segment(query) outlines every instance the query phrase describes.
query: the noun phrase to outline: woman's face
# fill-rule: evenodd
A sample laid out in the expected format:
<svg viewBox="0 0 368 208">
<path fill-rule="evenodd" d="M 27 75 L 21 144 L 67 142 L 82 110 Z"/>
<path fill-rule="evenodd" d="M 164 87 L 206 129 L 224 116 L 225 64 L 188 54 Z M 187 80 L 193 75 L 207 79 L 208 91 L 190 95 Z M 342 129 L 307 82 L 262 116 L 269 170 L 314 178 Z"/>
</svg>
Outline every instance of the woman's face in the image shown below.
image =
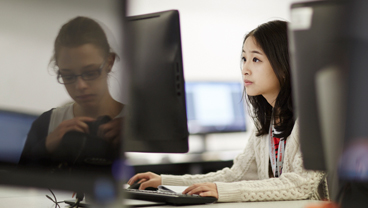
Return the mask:
<svg viewBox="0 0 368 208">
<path fill-rule="evenodd" d="M 246 91 L 247 95 L 252 96 L 262 95 L 273 107 L 276 99 L 280 90 L 280 86 L 279 82 L 267 57 L 263 51 L 258 45 L 254 37 L 250 36 L 246 40 L 243 46 L 242 57 L 242 73 L 244 84 Z"/>
<path fill-rule="evenodd" d="M 84 107 L 97 107 L 103 104 L 103 101 L 106 96 L 109 95 L 108 91 L 107 76 L 108 72 L 112 69 L 110 64 L 104 62 L 106 61 L 103 56 L 101 50 L 91 44 L 86 44 L 76 47 L 61 47 L 59 54 L 59 57 L 57 57 L 57 64 L 59 68 L 59 73 L 63 76 L 87 74 L 97 70 L 103 65 L 100 76 L 92 80 L 84 80 L 80 75 L 76 78 L 75 82 L 71 83 L 65 85 L 67 91 L 73 100 L 81 106 Z"/>
</svg>

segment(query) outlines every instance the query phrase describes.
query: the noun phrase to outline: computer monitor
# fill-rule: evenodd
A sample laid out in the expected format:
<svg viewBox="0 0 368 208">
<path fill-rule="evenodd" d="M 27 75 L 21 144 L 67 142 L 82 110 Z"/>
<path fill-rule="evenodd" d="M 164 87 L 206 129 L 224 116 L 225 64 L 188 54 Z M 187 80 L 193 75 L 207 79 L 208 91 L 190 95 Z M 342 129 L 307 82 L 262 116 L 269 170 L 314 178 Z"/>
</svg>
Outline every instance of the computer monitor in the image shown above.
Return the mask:
<svg viewBox="0 0 368 208">
<path fill-rule="evenodd" d="M 241 132 L 246 131 L 246 123 L 244 107 L 244 103 L 242 98 L 243 94 L 243 85 L 239 82 L 233 82 L 227 81 L 217 82 L 194 81 L 185 83 L 188 126 L 190 134 L 205 134 L 214 133 L 237 132 Z"/>
<path fill-rule="evenodd" d="M 297 113 L 297 117 L 300 127 L 300 139 L 305 168 L 315 170 L 326 170 L 325 150 L 329 147 L 324 145 L 323 136 L 322 113 L 325 113 L 319 103 L 323 97 L 319 97 L 321 92 L 320 84 L 332 84 L 331 81 L 322 82 L 323 79 L 333 79 L 333 77 L 329 77 L 328 72 L 340 66 L 342 45 L 343 26 L 343 20 L 342 16 L 344 7 L 339 1 L 317 1 L 313 2 L 295 3 L 291 5 L 291 23 L 289 28 L 290 50 L 292 67 L 291 68 L 294 100 Z M 335 110 L 335 103 L 331 102 L 329 107 Z M 340 90 L 336 93 L 341 95 L 340 87 L 335 90 Z"/>
<path fill-rule="evenodd" d="M 14 111 L 8 110 L 0 110 L 0 143 L 2 144 L 0 147 L 0 161 L 4 163 L 14 164 L 18 163 L 25 143 L 28 132 L 33 122 L 38 116 L 38 115 L 31 114 Z"/>
<path fill-rule="evenodd" d="M 367 60 L 366 56 L 368 51 L 367 26 L 365 21 L 368 17 L 367 11 L 368 7 L 367 1 L 361 0 L 346 1 L 347 9 L 346 15 L 347 22 L 346 27 L 349 50 L 347 54 L 348 64 L 348 76 L 346 76 L 347 89 L 346 102 L 346 113 L 343 149 L 340 159 L 339 168 L 339 172 L 341 195 L 341 207 L 344 208 L 352 207 L 357 208 L 362 208 L 366 206 L 368 202 L 367 194 L 368 190 L 368 130 L 367 126 L 368 122 L 368 113 L 367 109 L 368 99 L 367 93 L 368 85 L 367 78 L 368 74 L 367 67 Z"/>
<path fill-rule="evenodd" d="M 345 54 L 346 50 L 345 31 L 345 24 L 346 20 L 345 16 L 345 3 L 340 1 L 314 1 L 310 2 L 295 3 L 291 5 L 291 22 L 289 26 L 289 40 L 292 81 L 294 100 L 294 105 L 300 130 L 300 144 L 305 168 L 311 170 L 320 170 L 327 171 L 329 184 L 330 194 L 333 199 L 336 197 L 338 190 L 338 183 L 337 168 L 341 151 L 344 130 L 345 118 L 346 87 Z"/>
<path fill-rule="evenodd" d="M 66 95 L 68 100 L 64 100 L 65 103 L 71 99 L 67 93 L 58 93 L 57 88 L 65 90 L 64 86 L 57 83 L 55 74 L 52 69 L 48 69 L 48 64 L 52 55 L 53 42 L 60 27 L 66 22 L 78 16 L 85 16 L 113 25 L 113 29 L 124 31 L 125 21 L 125 1 L 112 0 L 103 2 L 96 0 L 52 2 L 38 1 L 7 1 L 2 4 L 1 24 L 6 32 L 0 42 L 10 47 L 1 48 L 1 55 L 6 54 L 5 59 L 14 61 L 6 61 L 5 67 L 2 68 L 2 78 L 6 77 L 6 82 L 2 81 L 1 92 L 1 109 L 9 106 L 13 109 L 20 109 L 16 112 L 0 111 L 0 184 L 4 185 L 49 188 L 53 190 L 66 190 L 74 192 L 85 193 L 102 203 L 120 198 L 119 197 L 122 179 L 121 171 L 123 151 L 108 168 L 101 168 L 96 163 L 93 169 L 89 166 L 85 169 L 80 165 L 76 170 L 74 167 L 61 169 L 38 166 L 14 166 L 18 161 L 30 124 L 37 116 L 21 113 L 25 108 L 27 112 L 44 112 L 55 106 L 54 99 L 50 101 L 48 92 L 52 92 L 51 97 L 58 98 Z M 33 86 L 42 83 L 42 90 L 35 90 Z M 121 54 L 116 43 L 114 52 Z M 38 95 L 39 91 L 43 96 L 35 98 L 31 95 Z M 122 37 L 116 36 L 122 42 L 127 42 Z M 22 102 L 13 102 L 19 98 Z M 33 76 L 27 76 L 30 71 Z M 30 53 L 33 58 L 28 58 Z M 47 81 L 43 80 L 43 74 Z"/>
<path fill-rule="evenodd" d="M 155 13 L 128 17 L 128 24 L 130 49 L 129 54 L 131 66 L 129 71 L 130 75 L 130 89 L 128 117 L 125 127 L 124 147 L 125 151 L 136 152 L 179 153 L 184 153 L 188 151 L 188 131 L 185 98 L 185 89 L 183 71 L 179 14 L 178 10 L 171 10 Z"/>
</svg>

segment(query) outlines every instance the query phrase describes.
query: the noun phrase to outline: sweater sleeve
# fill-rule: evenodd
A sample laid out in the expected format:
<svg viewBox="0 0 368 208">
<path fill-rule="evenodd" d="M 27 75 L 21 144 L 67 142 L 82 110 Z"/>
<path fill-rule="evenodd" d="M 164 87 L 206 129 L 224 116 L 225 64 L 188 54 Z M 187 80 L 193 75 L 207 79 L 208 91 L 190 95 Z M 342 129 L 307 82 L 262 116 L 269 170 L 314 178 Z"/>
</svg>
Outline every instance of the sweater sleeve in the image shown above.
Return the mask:
<svg viewBox="0 0 368 208">
<path fill-rule="evenodd" d="M 283 173 L 279 178 L 265 178 L 261 180 L 245 181 L 241 181 L 233 183 L 220 182 L 216 182 L 219 195 L 219 201 L 223 202 L 236 201 L 265 201 L 288 200 L 292 200 L 313 199 L 317 200 L 328 196 L 328 193 L 325 193 L 325 196 L 320 196 L 318 189 L 325 181 L 325 173 L 318 171 L 309 171 L 304 169 L 302 155 L 300 149 L 298 131 L 298 125 L 295 126 L 293 132 L 288 139 L 285 155 Z"/>
<path fill-rule="evenodd" d="M 295 156 L 292 166 L 297 169 L 295 172 L 288 172 L 284 173 L 278 178 L 272 178 L 260 180 L 246 181 L 241 181 L 233 183 L 216 182 L 219 195 L 219 201 L 225 202 L 236 201 L 265 201 L 288 200 L 316 199 L 320 198 L 317 192 L 317 189 L 320 183 L 324 178 L 324 174 L 317 171 L 310 171 L 302 170 L 302 159 L 300 154 Z"/>
<path fill-rule="evenodd" d="M 167 175 L 161 175 L 162 179 L 162 185 L 176 185 L 187 186 L 191 185 L 195 183 L 212 182 L 219 181 L 228 182 L 232 182 L 242 180 L 253 180 L 258 179 L 257 172 L 257 168 L 254 151 L 253 145 L 254 141 L 254 134 L 252 134 L 247 143 L 246 147 L 243 152 L 238 155 L 234 160 L 234 165 L 230 168 L 225 168 L 216 172 L 206 173 L 208 174 L 185 175 L 181 176 Z"/>
</svg>

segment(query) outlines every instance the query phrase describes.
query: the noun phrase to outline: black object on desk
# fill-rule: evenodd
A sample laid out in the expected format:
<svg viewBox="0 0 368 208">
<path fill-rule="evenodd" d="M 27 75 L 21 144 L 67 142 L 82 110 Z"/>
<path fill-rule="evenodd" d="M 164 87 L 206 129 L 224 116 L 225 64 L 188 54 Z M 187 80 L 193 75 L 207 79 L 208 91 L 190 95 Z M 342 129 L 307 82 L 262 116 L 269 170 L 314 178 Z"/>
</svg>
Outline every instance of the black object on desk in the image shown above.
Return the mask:
<svg viewBox="0 0 368 208">
<path fill-rule="evenodd" d="M 181 205 L 191 205 L 208 204 L 216 202 L 218 198 L 212 197 L 202 197 L 198 195 L 191 195 L 181 194 L 173 192 L 160 190 L 147 190 L 129 189 L 125 189 L 126 194 L 124 198 L 131 199 L 147 201 L 156 202 L 160 204 Z M 64 203 L 71 205 L 75 205 L 75 201 L 71 200 L 65 200 Z M 88 207 L 89 205 L 85 203 L 79 203 L 79 207 Z M 151 205 L 158 205 L 156 204 L 148 204 Z"/>
<path fill-rule="evenodd" d="M 142 183 L 140 183 L 137 181 L 136 181 L 127 189 L 139 189 L 139 188 L 141 184 Z M 159 189 L 157 188 L 152 187 L 149 187 L 145 188 L 145 190 L 149 190 L 156 191 Z"/>
<path fill-rule="evenodd" d="M 198 195 L 192 195 L 180 194 L 172 192 L 159 190 L 156 191 L 150 190 L 125 189 L 126 193 L 126 197 L 130 199 L 134 199 L 150 201 L 157 202 L 164 202 L 168 204 L 177 205 L 189 205 L 204 204 L 213 203 L 217 201 L 217 198 L 213 197 L 202 197 Z"/>
</svg>

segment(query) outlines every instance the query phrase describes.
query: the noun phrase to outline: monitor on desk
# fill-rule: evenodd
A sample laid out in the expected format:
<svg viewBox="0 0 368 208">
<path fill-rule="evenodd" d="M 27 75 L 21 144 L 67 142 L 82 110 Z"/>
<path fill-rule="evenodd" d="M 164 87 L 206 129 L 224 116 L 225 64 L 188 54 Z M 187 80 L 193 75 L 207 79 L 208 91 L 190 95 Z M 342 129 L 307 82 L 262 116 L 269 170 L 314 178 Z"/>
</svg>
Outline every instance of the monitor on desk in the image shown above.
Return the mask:
<svg viewBox="0 0 368 208">
<path fill-rule="evenodd" d="M 342 71 L 342 48 L 343 44 L 342 37 L 344 33 L 342 27 L 344 22 L 342 17 L 344 7 L 342 3 L 338 1 L 318 1 L 314 2 L 293 3 L 291 7 L 291 22 L 289 26 L 290 53 L 292 66 L 291 68 L 294 100 L 294 105 L 296 109 L 297 118 L 300 128 L 301 149 L 303 154 L 305 168 L 315 170 L 327 170 L 325 155 L 328 147 L 324 142 L 327 126 L 324 126 L 326 117 L 324 113 L 330 110 L 335 112 L 336 119 L 329 118 L 331 122 L 338 122 L 342 120 L 341 108 L 339 100 L 330 100 L 329 105 L 326 110 L 323 103 L 325 99 L 340 99 L 340 95 L 344 92 L 343 86 L 344 82 L 338 79 Z M 337 87 L 330 86 L 337 84 Z M 323 91 L 331 89 L 329 92 Z"/>
<path fill-rule="evenodd" d="M 0 143 L 2 144 L 0 147 L 0 161 L 5 162 L 11 164 L 17 164 L 19 161 L 25 142 L 28 132 L 33 122 L 38 116 L 38 115 L 31 114 L 14 111 L 6 110 L 0 110 Z"/>
<path fill-rule="evenodd" d="M 215 133 L 238 132 L 246 131 L 246 120 L 245 116 L 244 103 L 242 98 L 243 94 L 243 85 L 239 82 L 224 81 L 220 82 L 199 81 L 195 82 L 186 82 L 185 86 L 186 92 L 186 102 L 187 108 L 188 126 L 190 134 L 206 134 Z"/>
<path fill-rule="evenodd" d="M 347 53 L 347 66 L 348 76 L 346 76 L 347 89 L 346 102 L 346 111 L 345 128 L 342 153 L 340 160 L 338 172 L 340 181 L 341 197 L 341 207 L 344 208 L 352 207 L 357 208 L 362 208 L 366 206 L 368 202 L 367 194 L 368 190 L 368 159 L 367 155 L 368 151 L 368 113 L 367 108 L 368 100 L 367 91 L 368 87 L 367 76 L 367 60 L 366 56 L 368 51 L 367 27 L 366 20 L 368 16 L 367 10 L 368 6 L 367 1 L 361 0 L 355 0 L 351 1 L 346 1 L 347 9 L 346 15 L 347 19 L 345 27 L 347 32 L 347 37 L 349 49 Z"/>
<path fill-rule="evenodd" d="M 311 2 L 293 3 L 291 6 L 291 22 L 289 26 L 289 42 L 291 61 L 292 87 L 293 87 L 294 103 L 296 110 L 296 118 L 299 123 L 300 133 L 300 144 L 305 168 L 311 170 L 321 170 L 329 172 L 328 177 L 330 193 L 333 200 L 336 197 L 338 189 L 338 184 L 337 167 L 341 150 L 344 131 L 345 116 L 346 88 L 346 79 L 345 62 L 346 42 L 344 38 L 346 17 L 345 16 L 345 3 L 341 1 L 315 1 Z"/>
<path fill-rule="evenodd" d="M 130 89 L 128 117 L 125 128 L 126 135 L 124 139 L 124 145 L 125 151 L 134 152 L 180 153 L 184 153 L 188 151 L 188 133 L 186 109 L 184 79 L 182 57 L 179 13 L 176 9 L 162 12 L 128 17 L 128 27 L 130 43 L 130 51 L 128 55 L 131 61 L 131 67 L 129 68 L 130 78 Z"/>
</svg>

